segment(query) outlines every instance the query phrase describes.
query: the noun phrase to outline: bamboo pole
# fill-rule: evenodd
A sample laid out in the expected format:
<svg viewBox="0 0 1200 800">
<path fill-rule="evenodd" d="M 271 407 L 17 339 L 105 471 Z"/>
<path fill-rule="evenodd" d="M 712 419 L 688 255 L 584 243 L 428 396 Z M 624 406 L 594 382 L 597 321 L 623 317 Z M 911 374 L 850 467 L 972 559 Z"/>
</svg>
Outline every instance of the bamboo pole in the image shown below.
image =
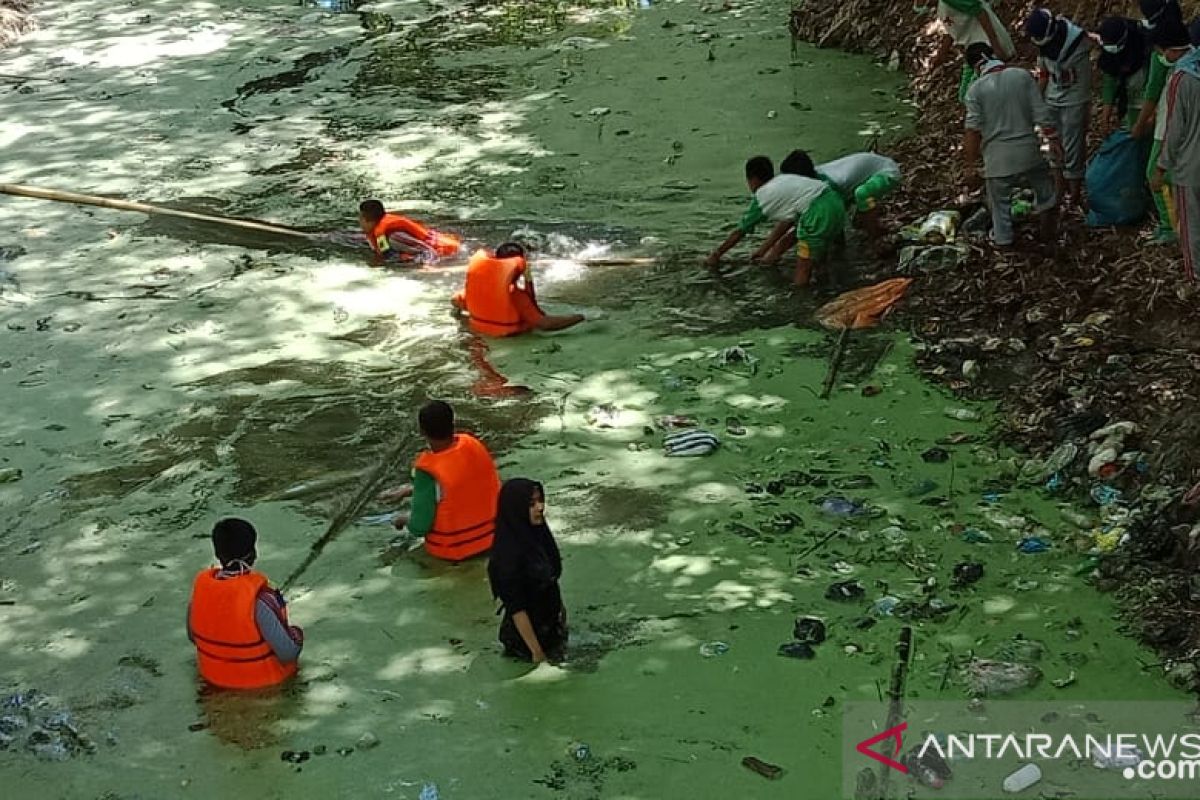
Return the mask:
<svg viewBox="0 0 1200 800">
<path fill-rule="evenodd" d="M 828 399 L 835 381 L 843 359 L 851 328 L 847 326 L 842 329 L 833 351 L 828 369 L 819 398 Z"/>
<path fill-rule="evenodd" d="M 0 184 L 0 193 L 16 196 L 93 206 L 152 215 L 168 216 L 234 227 L 266 233 L 311 239 L 317 235 L 288 227 L 262 222 L 180 210 L 118 199 L 15 184 Z"/>
<path fill-rule="evenodd" d="M 308 555 L 287 578 L 280 587 L 285 592 L 308 568 L 320 555 L 324 549 L 361 511 L 368 501 L 372 498 L 389 474 L 398 468 L 407 453 L 411 440 L 411 435 L 405 435 L 392 447 L 369 475 L 361 486 L 359 491 L 334 519 L 320 538 L 311 545 Z"/>
</svg>

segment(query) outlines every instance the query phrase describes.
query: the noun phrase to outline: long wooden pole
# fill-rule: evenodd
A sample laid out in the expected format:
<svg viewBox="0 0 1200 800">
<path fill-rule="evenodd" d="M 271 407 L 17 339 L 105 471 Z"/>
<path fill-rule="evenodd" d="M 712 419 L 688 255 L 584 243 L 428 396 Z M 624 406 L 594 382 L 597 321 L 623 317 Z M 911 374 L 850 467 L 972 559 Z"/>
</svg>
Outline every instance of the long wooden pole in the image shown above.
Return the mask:
<svg viewBox="0 0 1200 800">
<path fill-rule="evenodd" d="M 153 215 L 169 216 L 234 227 L 266 233 L 311 239 L 318 235 L 284 226 L 261 222 L 186 211 L 118 199 L 15 184 L 0 184 L 0 193 L 18 196 L 143 213 Z"/>
<path fill-rule="evenodd" d="M 392 447 L 365 480 L 358 492 L 334 519 L 320 538 L 312 544 L 306 557 L 293 571 L 281 585 L 281 590 L 286 591 L 308 568 L 320 555 L 324 549 L 358 514 L 379 489 L 385 479 L 398 468 L 408 451 L 412 436 L 406 434 Z"/>
</svg>

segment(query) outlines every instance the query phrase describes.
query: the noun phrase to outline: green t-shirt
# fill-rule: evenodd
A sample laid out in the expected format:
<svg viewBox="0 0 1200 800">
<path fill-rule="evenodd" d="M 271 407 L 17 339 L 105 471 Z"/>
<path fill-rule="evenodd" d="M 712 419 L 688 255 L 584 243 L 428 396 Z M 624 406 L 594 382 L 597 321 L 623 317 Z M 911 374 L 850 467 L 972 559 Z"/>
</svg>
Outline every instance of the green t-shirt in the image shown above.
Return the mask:
<svg viewBox="0 0 1200 800">
<path fill-rule="evenodd" d="M 756 196 L 752 201 L 750 205 L 737 224 L 738 230 L 745 234 L 752 232 L 759 224 L 766 220 L 766 216 L 761 207 Z"/>
<path fill-rule="evenodd" d="M 1165 59 L 1161 53 L 1155 52 L 1151 60 L 1150 69 L 1145 88 L 1144 100 L 1157 104 L 1160 100 L 1166 85 L 1168 77 L 1173 68 L 1172 64 Z"/>
<path fill-rule="evenodd" d="M 412 534 L 424 537 L 432 528 L 435 517 L 438 500 L 438 488 L 436 480 L 430 474 L 418 469 L 414 468 L 412 472 L 412 480 L 413 492 L 411 502 L 411 511 L 407 527 Z"/>
</svg>

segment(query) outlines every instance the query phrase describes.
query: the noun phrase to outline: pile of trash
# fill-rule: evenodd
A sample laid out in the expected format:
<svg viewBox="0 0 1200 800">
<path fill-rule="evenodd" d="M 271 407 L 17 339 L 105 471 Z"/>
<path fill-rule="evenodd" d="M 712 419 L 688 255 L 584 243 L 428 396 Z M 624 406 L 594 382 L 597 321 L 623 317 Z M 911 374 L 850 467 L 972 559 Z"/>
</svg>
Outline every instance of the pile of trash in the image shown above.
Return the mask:
<svg viewBox="0 0 1200 800">
<path fill-rule="evenodd" d="M 62 708 L 50 697 L 35 689 L 11 693 L 0 700 L 0 750 L 22 749 L 45 761 L 65 761 L 80 755 L 94 753 L 97 747 L 90 737 L 82 731 L 71 712 Z"/>
</svg>

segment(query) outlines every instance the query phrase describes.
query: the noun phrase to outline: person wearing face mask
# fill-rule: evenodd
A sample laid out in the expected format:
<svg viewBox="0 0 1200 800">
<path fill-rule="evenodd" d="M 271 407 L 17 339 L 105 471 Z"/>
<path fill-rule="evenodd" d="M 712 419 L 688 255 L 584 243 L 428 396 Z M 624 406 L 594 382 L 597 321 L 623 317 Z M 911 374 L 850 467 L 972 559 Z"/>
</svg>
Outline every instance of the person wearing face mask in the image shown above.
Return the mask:
<svg viewBox="0 0 1200 800">
<path fill-rule="evenodd" d="M 1097 64 L 1103 75 L 1102 91 L 1103 123 L 1106 131 L 1112 131 L 1122 124 L 1132 129 L 1139 117 L 1150 63 L 1153 53 L 1149 32 L 1137 20 L 1121 17 L 1109 17 L 1102 22 L 1098 30 L 1102 51 Z"/>
<path fill-rule="evenodd" d="M 507 655 L 537 664 L 549 660 L 562 660 L 568 638 L 567 617 L 558 582 L 562 572 L 562 561 L 556 542 L 545 520 L 545 494 L 541 484 L 524 478 L 507 480 L 501 489 L 497 506 L 495 539 L 488 566 L 488 574 L 493 596 L 501 601 L 503 614 L 498 637 Z"/>
<path fill-rule="evenodd" d="M 1144 18 L 1143 27 L 1150 32 L 1152 41 L 1155 45 L 1151 60 L 1140 114 L 1131 131 L 1134 138 L 1142 139 L 1153 135 L 1147 171 L 1147 180 L 1152 186 L 1160 182 L 1164 188 L 1152 191 L 1158 223 L 1148 242 L 1154 245 L 1173 245 L 1177 240 L 1174 224 L 1174 211 L 1169 189 L 1170 175 L 1159 172 L 1158 165 L 1166 123 L 1165 104 L 1159 103 L 1173 67 L 1158 45 L 1158 41 L 1182 41 L 1185 36 L 1190 41 L 1182 21 L 1182 12 L 1175 0 L 1139 0 L 1139 6 Z"/>
<path fill-rule="evenodd" d="M 1179 237 L 1182 245 L 1185 273 L 1190 281 L 1196 282 L 1195 268 L 1200 261 L 1200 50 L 1191 45 L 1185 47 L 1178 44 L 1181 40 L 1177 33 L 1163 41 L 1164 56 L 1175 66 L 1164 94 L 1167 117 L 1164 140 L 1158 167 L 1161 172 L 1172 176 L 1172 189 Z"/>
<path fill-rule="evenodd" d="M 220 566 L 203 569 L 196 576 L 187 616 L 188 637 L 196 647 L 198 668 L 202 678 L 213 686 L 230 689 L 261 689 L 281 683 L 296 673 L 304 639 L 302 629 L 289 624 L 285 601 L 279 591 L 270 587 L 267 577 L 255 570 L 257 533 L 253 525 L 244 519 L 228 518 L 215 523 L 211 534 L 214 551 Z"/>
<path fill-rule="evenodd" d="M 1062 156 L 1053 118 L 1032 75 L 1027 70 L 1011 68 L 998 59 L 988 45 L 978 42 L 967 49 L 967 62 L 978 72 L 978 79 L 971 85 L 966 98 L 966 130 L 964 138 L 964 172 L 968 190 L 975 190 L 984 182 L 993 225 L 992 240 L 997 247 L 1008 248 L 1015 242 L 1011 210 L 1011 196 L 1014 189 L 1023 186 L 1033 190 L 1035 197 L 1034 210 L 1040 221 L 1043 243 L 1052 243 L 1057 232 L 1057 201 L 1053 179 L 1041 151 L 1036 129 L 1040 128 L 1050 144 L 1052 154 Z M 978 167 L 981 157 L 983 164 L 982 175 Z"/>
<path fill-rule="evenodd" d="M 1038 49 L 1038 81 L 1055 120 L 1055 126 L 1061 138 L 1064 159 L 1056 173 L 1056 186 L 1064 205 L 1083 204 L 1083 187 L 1087 154 L 1086 140 L 1090 122 L 1091 69 L 1090 54 L 1091 40 L 1083 29 L 1071 21 L 1044 8 L 1034 10 L 1026 20 L 1025 30 Z"/>
</svg>

